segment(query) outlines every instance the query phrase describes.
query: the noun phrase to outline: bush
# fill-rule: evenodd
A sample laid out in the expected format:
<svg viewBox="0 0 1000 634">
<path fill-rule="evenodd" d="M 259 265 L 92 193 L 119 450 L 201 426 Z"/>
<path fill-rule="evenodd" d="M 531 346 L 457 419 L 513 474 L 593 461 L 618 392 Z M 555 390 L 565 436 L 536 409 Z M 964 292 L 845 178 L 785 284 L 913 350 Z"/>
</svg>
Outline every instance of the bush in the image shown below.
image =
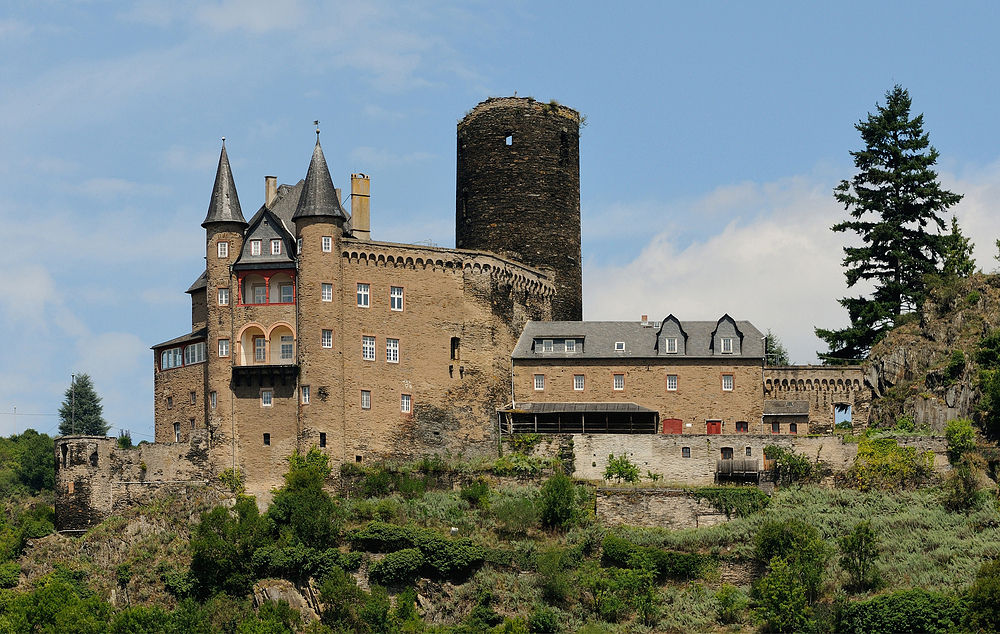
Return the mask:
<svg viewBox="0 0 1000 634">
<path fill-rule="evenodd" d="M 571 479 L 563 473 L 557 473 L 546 481 L 541 488 L 541 517 L 543 525 L 554 528 L 566 528 L 573 521 L 576 508 L 575 504 L 576 496 L 576 491 Z"/>
<path fill-rule="evenodd" d="M 467 501 L 471 507 L 486 508 L 488 507 L 490 488 L 489 482 L 482 478 L 477 478 L 476 480 L 461 488 L 460 497 Z"/>
<path fill-rule="evenodd" d="M 928 451 L 918 455 L 914 447 L 899 447 L 895 438 L 879 438 L 875 439 L 864 437 L 859 442 L 858 451 L 854 464 L 849 471 L 848 476 L 860 490 L 865 491 L 873 489 L 887 490 L 905 488 L 916 488 L 925 482 L 933 474 L 933 453 Z"/>
<path fill-rule="evenodd" d="M 949 511 L 966 511 L 980 508 L 985 501 L 986 495 L 981 489 L 980 478 L 983 473 L 985 464 L 981 456 L 974 454 L 964 454 L 946 476 L 943 488 L 944 494 L 943 504 Z"/>
<path fill-rule="evenodd" d="M 966 358 L 964 352 L 956 349 L 951 352 L 948 364 L 945 369 L 944 374 L 947 385 L 953 384 L 963 375 L 966 365 Z"/>
<path fill-rule="evenodd" d="M 975 449 L 975 432 L 971 420 L 963 418 L 959 418 L 948 421 L 945 431 L 947 443 L 947 451 L 949 462 L 953 465 L 957 464 L 963 455 Z"/>
<path fill-rule="evenodd" d="M 493 514 L 500 525 L 501 531 L 510 535 L 516 535 L 526 533 L 528 529 L 536 526 L 539 521 L 539 511 L 535 500 L 526 494 L 513 497 L 506 497 L 492 505 Z"/>
<path fill-rule="evenodd" d="M 809 601 L 813 601 L 817 598 L 828 555 L 827 547 L 816 528 L 794 518 L 783 522 L 769 521 L 762 524 L 755 538 L 755 556 L 763 563 L 780 560 L 796 578 L 797 584 L 802 586 Z"/>
<path fill-rule="evenodd" d="M 727 519 L 734 517 L 745 518 L 764 510 L 770 502 L 770 497 L 756 486 L 720 486 L 718 487 L 704 487 L 693 490 L 693 494 L 700 499 L 706 500 L 715 508 L 726 515 Z"/>
<path fill-rule="evenodd" d="M 896 419 L 895 430 L 901 433 L 912 433 L 915 429 L 915 422 L 913 416 L 908 414 L 903 414 Z"/>
<path fill-rule="evenodd" d="M 961 623 L 962 609 L 959 599 L 953 595 L 931 592 L 921 589 L 911 589 L 880 596 L 869 600 L 845 603 L 839 606 L 835 615 L 835 631 L 841 634 L 895 634 L 901 632 L 919 632 L 929 634 L 943 634 L 955 631 Z"/>
<path fill-rule="evenodd" d="M 609 481 L 613 478 L 619 483 L 634 483 L 640 481 L 640 472 L 638 467 L 629 460 L 627 454 L 623 454 L 617 458 L 611 453 L 608 458 L 608 463 L 603 475 L 604 479 Z"/>
<path fill-rule="evenodd" d="M 0 565 L 0 588 L 4 588 L 7 589 L 16 587 L 18 585 L 21 572 L 21 568 L 19 564 L 15 562 L 6 562 L 1 564 Z"/>
<path fill-rule="evenodd" d="M 415 579 L 424 564 L 424 558 L 419 549 L 411 548 L 389 553 L 382 559 L 376 562 L 370 567 L 369 578 L 372 582 L 382 585 L 408 583 Z"/>
<path fill-rule="evenodd" d="M 469 538 L 452 539 L 443 537 L 435 531 L 408 526 L 402 527 L 372 521 L 365 529 L 353 533 L 348 537 L 354 548 L 374 552 L 383 552 L 390 553 L 406 549 L 418 549 L 423 557 L 422 573 L 438 578 L 456 578 L 464 576 L 484 561 L 487 553 L 485 548 L 476 544 Z"/>
<path fill-rule="evenodd" d="M 726 583 L 716 592 L 715 597 L 717 608 L 717 617 L 720 623 L 725 624 L 735 624 L 742 621 L 744 612 L 747 608 L 749 603 L 747 598 L 743 591 L 733 585 Z"/>
<path fill-rule="evenodd" d="M 814 467 L 805 456 L 800 455 L 779 446 L 769 445 L 764 448 L 765 457 L 774 461 L 774 468 L 778 482 L 782 484 L 805 483 L 813 479 L 814 475 Z"/>
<path fill-rule="evenodd" d="M 966 623 L 973 631 L 994 632 L 1000 631 L 1000 561 L 993 560 L 982 563 L 977 572 L 975 580 L 969 589 L 966 596 L 967 600 Z"/>
<path fill-rule="evenodd" d="M 799 581 L 797 572 L 788 562 L 778 556 L 769 562 L 769 572 L 763 577 L 753 584 L 752 593 L 758 606 L 754 611 L 755 617 L 769 632 L 798 632 L 810 629 L 811 623 L 806 589 Z"/>
<path fill-rule="evenodd" d="M 878 537 L 871 527 L 871 521 L 864 521 L 855 525 L 851 533 L 838 541 L 842 555 L 839 563 L 849 575 L 853 587 L 859 589 L 866 589 L 877 585 L 878 579 L 878 571 L 875 561 L 879 555 Z"/>
<path fill-rule="evenodd" d="M 541 634 L 557 634 L 560 630 L 560 623 L 559 614 L 551 608 L 544 606 L 536 606 L 529 615 L 528 622 L 528 626 L 531 632 Z"/>
<path fill-rule="evenodd" d="M 694 553 L 684 553 L 634 545 L 630 542 L 614 535 L 607 535 L 603 543 L 603 552 L 605 561 L 612 565 L 625 568 L 634 568 L 646 565 L 660 578 L 677 578 L 688 579 L 702 577 L 712 566 L 713 560 L 711 556 Z"/>
</svg>

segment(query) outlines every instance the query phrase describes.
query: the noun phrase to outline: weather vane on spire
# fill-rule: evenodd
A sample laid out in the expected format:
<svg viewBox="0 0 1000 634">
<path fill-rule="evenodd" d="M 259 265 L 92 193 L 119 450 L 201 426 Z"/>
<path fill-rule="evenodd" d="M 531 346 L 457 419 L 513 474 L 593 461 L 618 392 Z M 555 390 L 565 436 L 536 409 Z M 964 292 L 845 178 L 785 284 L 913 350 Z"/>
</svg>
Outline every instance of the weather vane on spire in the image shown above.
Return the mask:
<svg viewBox="0 0 1000 634">
<path fill-rule="evenodd" d="M 320 133 L 319 124 L 319 120 L 315 120 L 314 123 L 314 124 L 316 127 L 316 131 L 317 137 Z"/>
</svg>

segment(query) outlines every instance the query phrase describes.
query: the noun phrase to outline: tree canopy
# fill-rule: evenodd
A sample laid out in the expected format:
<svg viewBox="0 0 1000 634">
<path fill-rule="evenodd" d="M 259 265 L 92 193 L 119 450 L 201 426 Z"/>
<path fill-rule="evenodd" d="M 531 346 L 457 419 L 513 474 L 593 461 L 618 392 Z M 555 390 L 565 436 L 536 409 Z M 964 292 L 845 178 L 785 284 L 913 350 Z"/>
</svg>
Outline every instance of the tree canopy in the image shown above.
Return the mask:
<svg viewBox="0 0 1000 634">
<path fill-rule="evenodd" d="M 60 424 L 59 429 L 60 435 L 106 435 L 110 426 L 103 417 L 103 409 L 100 398 L 95 389 L 91 378 L 86 372 L 76 376 L 74 381 L 64 394 L 64 401 L 59 410 Z"/>
<path fill-rule="evenodd" d="M 967 271 L 968 249 L 954 220 L 951 236 L 943 233 L 946 226 L 944 214 L 963 197 L 942 188 L 933 169 L 939 154 L 929 143 L 928 134 L 923 131 L 923 114 L 910 118 L 911 99 L 907 91 L 898 85 L 886 93 L 886 103 L 855 125 L 865 144 L 865 149 L 851 153 L 858 172 L 850 181 L 844 180 L 835 189 L 835 197 L 849 213 L 851 218 L 832 226 L 834 232 L 854 232 L 863 246 L 845 246 L 843 263 L 849 289 L 860 281 L 870 281 L 875 286 L 871 296 L 846 297 L 838 301 L 848 310 L 851 326 L 838 330 L 816 329 L 816 334 L 829 346 L 829 353 L 819 355 L 829 362 L 860 360 L 896 323 L 900 316 L 917 310 L 925 297 L 925 275 L 942 273 L 944 262 L 950 258 L 953 269 Z"/>
<path fill-rule="evenodd" d="M 790 358 L 787 350 L 780 338 L 768 329 L 766 336 L 766 365 L 771 366 L 784 366 L 791 365 Z"/>
</svg>

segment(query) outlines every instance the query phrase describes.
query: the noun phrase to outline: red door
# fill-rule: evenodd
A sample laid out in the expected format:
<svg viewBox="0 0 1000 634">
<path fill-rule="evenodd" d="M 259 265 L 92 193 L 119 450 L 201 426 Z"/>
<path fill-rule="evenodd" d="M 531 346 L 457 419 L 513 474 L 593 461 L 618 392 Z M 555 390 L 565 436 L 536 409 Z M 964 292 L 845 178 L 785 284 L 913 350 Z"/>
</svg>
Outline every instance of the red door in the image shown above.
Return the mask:
<svg viewBox="0 0 1000 634">
<path fill-rule="evenodd" d="M 721 434 L 721 421 L 707 421 L 707 434 Z"/>
<path fill-rule="evenodd" d="M 663 434 L 682 434 L 682 419 L 663 419 L 662 424 Z"/>
</svg>

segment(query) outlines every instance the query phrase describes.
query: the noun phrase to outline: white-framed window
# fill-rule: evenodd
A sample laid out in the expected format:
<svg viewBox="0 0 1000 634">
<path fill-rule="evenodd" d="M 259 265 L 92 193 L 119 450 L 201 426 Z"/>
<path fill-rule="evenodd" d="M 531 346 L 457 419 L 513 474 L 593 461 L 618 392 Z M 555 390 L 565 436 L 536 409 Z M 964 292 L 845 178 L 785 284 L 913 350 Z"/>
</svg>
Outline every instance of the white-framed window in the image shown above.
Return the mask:
<svg viewBox="0 0 1000 634">
<path fill-rule="evenodd" d="M 292 303 L 294 300 L 294 289 L 293 285 L 289 284 L 281 285 L 279 287 L 280 303 Z"/>
<path fill-rule="evenodd" d="M 254 358 L 255 362 L 265 362 L 266 360 L 267 341 L 263 336 L 253 338 L 254 348 Z"/>
<path fill-rule="evenodd" d="M 371 409 L 371 392 L 367 390 L 361 390 L 361 409 Z"/>
<path fill-rule="evenodd" d="M 722 374 L 722 391 L 732 391 L 734 386 L 734 376 L 731 374 Z"/>
<path fill-rule="evenodd" d="M 389 363 L 398 363 L 399 359 L 399 339 L 386 338 L 386 361 Z"/>
<path fill-rule="evenodd" d="M 219 357 L 228 357 L 230 354 L 230 339 L 220 339 L 218 343 L 218 353 Z"/>
<path fill-rule="evenodd" d="M 534 391 L 540 391 L 544 390 L 545 379 L 544 374 L 534 374 Z"/>
<path fill-rule="evenodd" d="M 329 329 L 323 329 L 321 337 L 321 344 L 322 348 L 332 348 L 333 340 L 333 331 Z"/>
<path fill-rule="evenodd" d="M 271 255 L 281 255 L 281 239 L 271 239 Z"/>
<path fill-rule="evenodd" d="M 573 385 L 575 391 L 583 391 L 585 388 L 585 375 L 581 374 L 575 374 L 573 378 Z"/>
<path fill-rule="evenodd" d="M 267 299 L 267 286 L 262 284 L 252 286 L 253 300 L 253 304 L 262 304 L 266 303 Z"/>
<path fill-rule="evenodd" d="M 367 283 L 357 283 L 357 306 L 367 308 L 370 304 L 370 285 Z"/>
<path fill-rule="evenodd" d="M 553 351 L 553 340 L 549 339 L 545 339 L 542 343 L 542 352 L 549 353 Z"/>
<path fill-rule="evenodd" d="M 408 394 L 401 394 L 400 404 L 401 406 L 401 413 L 411 413 L 411 396 Z"/>
<path fill-rule="evenodd" d="M 230 288 L 218 288 L 218 305 L 222 306 L 229 305 L 230 297 Z"/>
<path fill-rule="evenodd" d="M 617 391 L 624 390 L 624 380 L 625 374 L 613 374 L 613 389 Z"/>
<path fill-rule="evenodd" d="M 677 346 L 677 338 L 671 337 L 666 339 L 666 353 L 676 353 L 678 349 Z"/>
<path fill-rule="evenodd" d="M 293 359 L 294 349 L 293 337 L 290 335 L 282 335 L 280 338 L 280 352 L 281 360 L 285 361 L 289 361 Z"/>
<path fill-rule="evenodd" d="M 615 343 L 615 351 L 624 351 L 625 349 L 625 342 L 621 341 Z"/>
<path fill-rule="evenodd" d="M 376 343 L 374 336 L 363 336 L 363 359 L 373 361 L 376 359 L 375 347 Z"/>
<path fill-rule="evenodd" d="M 183 366 L 183 354 L 181 348 L 173 348 L 163 351 L 161 354 L 161 370 L 169 369 Z"/>
<path fill-rule="evenodd" d="M 302 254 L 303 240 L 302 238 L 298 238 L 296 242 L 296 253 L 298 254 Z"/>
<path fill-rule="evenodd" d="M 308 405 L 310 401 L 310 386 L 306 385 L 302 385 L 300 389 L 301 400 L 301 404 Z"/>
<path fill-rule="evenodd" d="M 565 352 L 570 353 L 575 353 L 576 349 L 576 339 L 565 339 Z"/>
<path fill-rule="evenodd" d="M 667 375 L 666 380 L 666 387 L 667 391 L 677 391 L 677 375 Z"/>
<path fill-rule="evenodd" d="M 257 256 L 261 255 L 261 240 L 251 240 L 251 256 Z"/>
<path fill-rule="evenodd" d="M 333 298 L 333 287 L 332 283 L 321 283 L 321 297 L 323 302 L 332 302 Z"/>
<path fill-rule="evenodd" d="M 184 352 L 184 359 L 185 365 L 200 363 L 205 361 L 205 342 L 199 342 L 185 347 Z"/>
<path fill-rule="evenodd" d="M 273 402 L 273 390 L 267 389 L 261 390 L 261 407 L 271 407 Z"/>
<path fill-rule="evenodd" d="M 211 409 L 216 409 L 217 407 L 217 392 L 215 391 L 211 391 L 210 394 L 210 403 Z"/>
<path fill-rule="evenodd" d="M 733 353 L 733 339 L 726 337 L 721 339 L 722 347 L 722 353 Z"/>
<path fill-rule="evenodd" d="M 322 247 L 322 252 L 332 252 L 332 236 L 323 236 L 321 241 Z"/>
<path fill-rule="evenodd" d="M 181 443 L 180 427 L 180 423 L 176 421 L 173 425 L 174 431 L 174 442 Z"/>
<path fill-rule="evenodd" d="M 390 286 L 390 307 L 392 311 L 403 311 L 403 287 L 395 286 Z"/>
<path fill-rule="evenodd" d="M 227 258 L 229 249 L 229 243 L 224 241 L 217 243 L 217 252 L 218 258 Z"/>
</svg>

